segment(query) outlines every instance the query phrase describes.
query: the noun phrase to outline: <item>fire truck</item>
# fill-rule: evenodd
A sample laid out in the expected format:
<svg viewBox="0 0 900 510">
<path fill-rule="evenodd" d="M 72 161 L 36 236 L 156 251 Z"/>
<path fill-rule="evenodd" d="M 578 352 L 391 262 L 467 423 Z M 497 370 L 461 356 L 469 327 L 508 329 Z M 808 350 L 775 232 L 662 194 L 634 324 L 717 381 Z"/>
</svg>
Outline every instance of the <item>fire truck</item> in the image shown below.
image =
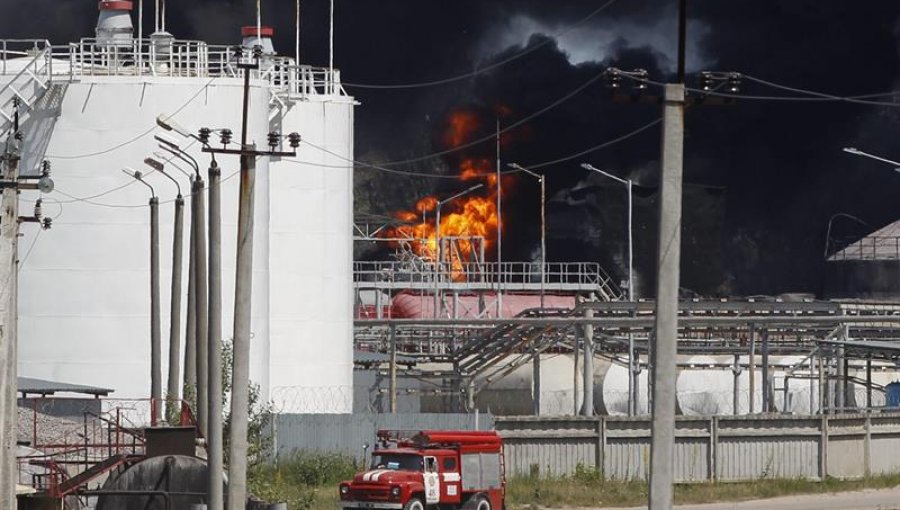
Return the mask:
<svg viewBox="0 0 900 510">
<path fill-rule="evenodd" d="M 371 469 L 355 475 L 354 479 L 340 484 L 340 504 L 343 509 L 412 510 L 438 509 L 443 510 L 459 508 L 467 510 L 505 510 L 505 488 L 504 463 L 501 438 L 495 431 L 422 431 L 404 438 L 402 433 L 381 430 L 377 434 L 378 444 L 372 453 Z"/>
</svg>

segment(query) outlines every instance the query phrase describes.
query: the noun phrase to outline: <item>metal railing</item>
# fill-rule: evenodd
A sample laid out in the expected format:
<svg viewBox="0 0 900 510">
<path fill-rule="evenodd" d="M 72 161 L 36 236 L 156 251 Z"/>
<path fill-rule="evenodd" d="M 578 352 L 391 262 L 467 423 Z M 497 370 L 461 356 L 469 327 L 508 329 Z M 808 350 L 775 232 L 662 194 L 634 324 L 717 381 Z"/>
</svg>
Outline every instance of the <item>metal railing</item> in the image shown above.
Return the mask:
<svg viewBox="0 0 900 510">
<path fill-rule="evenodd" d="M 92 38 L 84 38 L 77 42 L 53 46 L 46 40 L 0 40 L 0 74 L 4 75 L 19 71 L 18 66 L 11 65 L 12 60 L 47 51 L 46 61 L 54 79 L 72 81 L 86 77 L 109 76 L 198 77 L 202 78 L 235 77 L 239 75 L 237 64 L 250 62 L 254 59 L 247 50 L 241 51 L 239 46 L 210 45 L 203 41 L 136 39 L 128 41 L 105 42 Z M 275 95 L 282 99 L 302 99 L 314 96 L 339 97 L 347 95 L 340 82 L 339 70 L 299 65 L 290 57 L 264 56 L 259 59 L 260 67 L 253 77 L 269 83 Z"/>
<path fill-rule="evenodd" d="M 827 259 L 831 261 L 882 260 L 900 260 L 900 236 L 870 236 L 861 239 L 851 240 L 829 239 L 829 247 Z"/>
<path fill-rule="evenodd" d="M 406 283 L 434 283 L 435 281 L 447 283 L 512 284 L 533 284 L 538 287 L 543 276 L 547 285 L 570 284 L 588 286 L 598 286 L 612 280 L 597 262 L 554 262 L 545 264 L 543 273 L 541 264 L 529 262 L 441 263 L 437 265 L 433 262 L 428 262 L 418 266 L 396 261 L 356 261 L 354 265 L 354 282 L 361 284 L 365 282 L 395 282 L 400 288 Z"/>
<path fill-rule="evenodd" d="M 19 100 L 20 121 L 24 120 L 23 114 L 29 113 L 43 94 L 48 90 L 53 72 L 51 53 L 49 42 L 45 40 L 0 40 L 0 71 L 5 75 L 12 75 L 0 88 L 0 136 L 5 135 L 12 126 L 14 118 L 12 102 Z M 23 65 L 10 66 L 11 57 L 17 59 Z"/>
</svg>

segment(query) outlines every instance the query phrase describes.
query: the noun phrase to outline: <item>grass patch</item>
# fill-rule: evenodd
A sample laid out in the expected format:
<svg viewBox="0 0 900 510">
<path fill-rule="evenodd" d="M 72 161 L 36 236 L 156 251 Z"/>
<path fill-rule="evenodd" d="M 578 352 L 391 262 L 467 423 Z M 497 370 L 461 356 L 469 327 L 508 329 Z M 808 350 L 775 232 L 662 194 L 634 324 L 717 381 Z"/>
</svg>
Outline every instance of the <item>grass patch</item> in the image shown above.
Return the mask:
<svg viewBox="0 0 900 510">
<path fill-rule="evenodd" d="M 277 465 L 262 465 L 251 469 L 248 478 L 248 487 L 251 494 L 260 499 L 271 502 L 286 502 L 290 510 L 338 510 L 338 483 L 352 478 L 359 468 L 355 459 L 345 456 L 329 454 L 314 454 L 298 453 L 286 459 L 281 459 Z"/>
<path fill-rule="evenodd" d="M 249 474 L 248 483 L 250 491 L 254 496 L 269 502 L 287 502 L 290 510 L 339 510 L 338 483 L 351 478 L 361 468 L 353 458 L 336 455 L 297 454 L 274 465 L 256 466 Z M 637 506 L 647 503 L 648 485 L 643 481 L 605 481 L 600 473 L 590 468 L 579 467 L 573 476 L 554 478 L 522 477 L 509 480 L 507 487 L 507 505 L 513 509 L 537 508 L 600 507 Z M 701 483 L 676 485 L 675 500 L 677 504 L 691 504 L 759 499 L 802 494 L 817 494 L 858 490 L 887 488 L 900 486 L 900 474 L 845 481 L 831 478 L 821 482 L 792 479 L 770 479 L 737 483 Z"/>
<path fill-rule="evenodd" d="M 601 507 L 638 506 L 646 503 L 648 495 L 648 484 L 643 481 L 606 481 L 598 474 L 581 468 L 572 477 L 545 479 L 530 477 L 511 479 L 508 484 L 507 501 L 511 508 L 534 508 Z M 761 499 L 783 496 L 806 494 L 815 494 L 896 487 L 900 484 L 900 474 L 894 475 L 877 476 L 859 480 L 826 479 L 823 483 L 796 479 L 774 479 L 735 483 L 710 483 L 680 484 L 675 487 L 675 503 L 680 504 L 693 504 Z"/>
</svg>

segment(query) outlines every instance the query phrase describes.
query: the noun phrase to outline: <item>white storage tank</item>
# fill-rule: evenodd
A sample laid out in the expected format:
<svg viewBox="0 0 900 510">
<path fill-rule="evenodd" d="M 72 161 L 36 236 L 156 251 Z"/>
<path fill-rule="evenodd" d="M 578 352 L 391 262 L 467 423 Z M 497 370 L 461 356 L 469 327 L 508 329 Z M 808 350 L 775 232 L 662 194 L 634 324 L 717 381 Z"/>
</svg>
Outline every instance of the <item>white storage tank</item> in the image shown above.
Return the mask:
<svg viewBox="0 0 900 510">
<path fill-rule="evenodd" d="M 20 243 L 19 318 L 19 375 L 112 387 L 118 397 L 148 397 L 150 385 L 149 191 L 122 172 L 122 167 L 142 168 L 144 159 L 158 149 L 154 137 L 157 115 L 169 116 L 188 129 L 229 127 L 240 140 L 242 81 L 235 68 L 226 65 L 225 47 L 214 48 L 198 41 L 175 42 L 166 68 L 149 62 L 119 61 L 107 46 L 88 40 L 69 46 L 59 62 L 41 66 L 29 91 L 35 110 L 23 112 L 24 150 L 23 173 L 31 172 L 45 156 L 52 164 L 56 193 L 44 197 L 44 213 L 54 218 L 53 229 L 44 233 L 25 225 Z M 267 73 L 251 80 L 249 138 L 264 150 L 269 131 L 296 132 L 313 145 L 301 145 L 297 160 L 258 158 L 256 171 L 255 230 L 251 358 L 251 378 L 280 411 L 351 412 L 352 403 L 352 211 L 353 99 L 341 90 L 338 72 L 295 65 L 291 59 L 280 58 L 280 78 Z M 222 170 L 223 262 L 223 335 L 230 339 L 232 327 L 239 158 L 219 155 Z M 160 197 L 160 237 L 163 382 L 167 372 L 174 183 L 157 173 L 145 175 Z M 19 72 L 33 58 L 9 59 L 0 73 L 0 107 L 10 108 L 10 83 L 22 79 Z M 196 143 L 182 140 L 184 149 L 199 162 L 204 180 L 210 159 Z M 189 207 L 185 207 L 184 297 L 186 293 Z M 36 192 L 22 192 L 21 210 L 29 211 Z M 187 178 L 175 170 L 185 196 L 191 191 Z M 130 2 L 104 2 L 114 9 Z"/>
</svg>

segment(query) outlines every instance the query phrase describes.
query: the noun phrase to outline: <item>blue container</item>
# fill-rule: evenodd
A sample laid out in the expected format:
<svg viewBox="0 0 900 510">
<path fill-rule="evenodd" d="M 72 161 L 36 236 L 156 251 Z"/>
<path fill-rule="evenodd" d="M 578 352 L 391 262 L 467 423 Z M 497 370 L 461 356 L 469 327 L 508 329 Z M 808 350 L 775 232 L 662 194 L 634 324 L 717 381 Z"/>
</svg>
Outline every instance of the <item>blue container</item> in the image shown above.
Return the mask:
<svg viewBox="0 0 900 510">
<path fill-rule="evenodd" d="M 886 400 L 886 407 L 900 407 L 900 382 L 893 382 L 888 384 L 885 388 Z"/>
</svg>

